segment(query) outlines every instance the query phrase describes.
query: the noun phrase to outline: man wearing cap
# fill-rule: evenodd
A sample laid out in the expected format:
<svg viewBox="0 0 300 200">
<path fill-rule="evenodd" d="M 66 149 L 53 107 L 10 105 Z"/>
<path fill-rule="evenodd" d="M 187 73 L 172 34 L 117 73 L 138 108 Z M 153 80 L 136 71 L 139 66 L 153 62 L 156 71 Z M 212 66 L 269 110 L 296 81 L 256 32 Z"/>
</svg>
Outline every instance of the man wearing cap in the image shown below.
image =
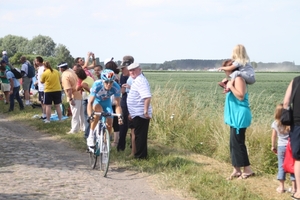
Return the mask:
<svg viewBox="0 0 300 200">
<path fill-rule="evenodd" d="M 78 80 L 77 76 L 74 71 L 68 68 L 68 64 L 65 62 L 58 64 L 58 67 L 62 73 L 62 86 L 64 90 L 71 109 L 72 114 L 71 125 L 71 130 L 66 134 L 74 134 L 78 132 L 79 132 L 79 130 L 85 131 L 84 122 L 84 118 L 82 102 L 82 97 L 79 91 L 76 90 L 76 88 Z"/>
<path fill-rule="evenodd" d="M 128 94 L 127 99 L 127 104 L 130 117 L 133 121 L 135 137 L 136 151 L 134 157 L 140 159 L 144 159 L 148 157 L 147 150 L 147 142 L 148 132 L 150 120 L 152 116 L 152 108 L 150 104 L 151 98 L 150 85 L 145 77 L 142 73 L 139 63 L 133 63 L 128 66 L 129 74 L 133 81 Z"/>
<path fill-rule="evenodd" d="M 127 68 L 128 66 L 134 62 L 134 58 L 132 56 L 128 55 L 123 57 L 123 60 L 121 64 L 118 68 L 122 70 L 122 73 L 120 79 L 121 91 L 122 95 L 121 102 L 121 106 L 123 114 L 123 125 L 120 125 L 120 133 L 119 140 L 117 148 L 118 151 L 124 151 L 126 146 L 126 137 L 128 130 L 128 128 L 131 128 L 131 139 L 134 140 L 130 143 L 132 143 L 132 151 L 131 156 L 133 156 L 135 152 L 134 135 L 133 126 L 132 121 L 129 121 L 128 118 L 129 114 L 127 106 L 127 95 L 129 91 L 132 80 L 131 76 L 129 79 L 129 72 Z"/>
<path fill-rule="evenodd" d="M 1 85 L 1 89 L 4 94 L 5 97 L 4 102 L 6 104 L 10 103 L 9 102 L 9 97 L 10 87 L 10 83 L 8 79 L 7 80 L 5 72 L 0 72 L 0 77 L 2 82 Z M 1 60 L 1 66 L 4 66 L 6 70 L 10 70 L 10 68 L 7 64 L 5 60 Z"/>
<path fill-rule="evenodd" d="M 4 51 L 2 53 L 3 57 L 2 55 L 2 60 L 4 60 L 8 66 L 9 64 L 9 59 L 7 55 L 7 53 L 8 52 Z"/>
</svg>

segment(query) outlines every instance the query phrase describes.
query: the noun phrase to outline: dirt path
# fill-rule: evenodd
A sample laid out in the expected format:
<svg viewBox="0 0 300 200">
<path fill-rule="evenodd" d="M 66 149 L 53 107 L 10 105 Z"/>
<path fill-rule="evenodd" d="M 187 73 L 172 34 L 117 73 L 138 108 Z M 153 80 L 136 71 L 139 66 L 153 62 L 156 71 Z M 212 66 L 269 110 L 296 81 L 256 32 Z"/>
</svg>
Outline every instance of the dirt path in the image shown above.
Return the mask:
<svg viewBox="0 0 300 200">
<path fill-rule="evenodd" d="M 151 176 L 147 174 L 128 171 L 120 169 L 115 166 L 111 166 L 107 178 L 101 177 L 98 171 L 89 169 L 87 165 L 88 159 L 87 155 L 71 148 L 65 142 L 59 141 L 48 135 L 39 133 L 28 127 L 9 121 L 0 115 L 0 199 L 63 199 L 112 199 L 125 200 L 148 199 L 177 200 L 184 199 L 168 191 L 158 191 L 151 182 Z"/>
</svg>

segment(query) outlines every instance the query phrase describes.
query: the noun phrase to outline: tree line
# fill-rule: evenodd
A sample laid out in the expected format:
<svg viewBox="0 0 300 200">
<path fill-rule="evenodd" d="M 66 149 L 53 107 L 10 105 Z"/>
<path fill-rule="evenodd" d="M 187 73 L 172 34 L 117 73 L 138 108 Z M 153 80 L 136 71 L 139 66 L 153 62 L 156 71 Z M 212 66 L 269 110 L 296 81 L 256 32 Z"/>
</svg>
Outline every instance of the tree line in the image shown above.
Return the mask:
<svg viewBox="0 0 300 200">
<path fill-rule="evenodd" d="M 142 68 L 148 70 L 205 70 L 216 69 L 222 66 L 222 64 L 226 59 L 205 60 L 195 59 L 181 59 L 183 60 L 179 60 L 165 61 L 164 63 L 160 64 L 150 63 L 146 64 L 142 64 Z M 300 65 L 296 65 L 294 64 L 296 63 L 292 62 L 284 61 L 286 62 L 276 63 L 251 62 L 251 64 L 255 70 L 256 71 L 300 71 Z"/>
<path fill-rule="evenodd" d="M 1 53 L 4 49 L 6 51 L 9 58 L 10 63 L 13 65 L 18 65 L 20 64 L 19 60 L 22 55 L 26 56 L 28 60 L 32 62 L 36 56 L 42 56 L 45 60 L 49 61 L 52 67 L 56 67 L 59 63 L 63 62 L 67 62 L 71 67 L 74 63 L 74 59 L 70 52 L 66 46 L 62 44 L 56 44 L 51 37 L 47 36 L 39 35 L 34 37 L 30 40 L 24 37 L 12 35 L 8 35 L 0 39 L 0 47 Z M 209 60 L 201 59 L 182 59 L 180 60 L 165 61 L 164 63 L 141 63 L 141 67 L 146 70 L 204 70 L 215 69 L 221 66 L 225 59 L 213 59 Z M 272 63 L 252 62 L 252 66 L 258 71 L 300 71 L 300 66 L 295 64 L 294 62 L 286 62 L 279 63 Z M 97 64 L 104 64 L 97 59 Z M 117 61 L 118 65 L 122 61 Z"/>
<path fill-rule="evenodd" d="M 51 66 L 55 67 L 59 63 L 66 62 L 70 65 L 74 64 L 74 59 L 65 45 L 61 44 L 56 44 L 51 37 L 47 36 L 39 35 L 34 37 L 30 40 L 24 37 L 12 35 L 8 35 L 0 39 L 0 48 L 1 52 L 5 50 L 9 58 L 9 60 L 12 65 L 16 65 L 20 64 L 19 60 L 22 55 L 26 56 L 28 60 L 32 62 L 37 56 L 42 56 L 46 60 L 50 62 Z"/>
</svg>

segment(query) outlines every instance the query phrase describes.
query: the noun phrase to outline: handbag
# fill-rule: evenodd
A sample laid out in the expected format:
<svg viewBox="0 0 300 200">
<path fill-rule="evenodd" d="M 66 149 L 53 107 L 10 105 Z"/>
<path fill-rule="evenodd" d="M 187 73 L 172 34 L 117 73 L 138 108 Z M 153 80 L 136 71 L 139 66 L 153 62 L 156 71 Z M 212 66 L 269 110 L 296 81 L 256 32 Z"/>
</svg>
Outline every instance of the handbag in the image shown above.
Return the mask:
<svg viewBox="0 0 300 200">
<path fill-rule="evenodd" d="M 292 125 L 293 123 L 293 117 L 292 102 L 294 98 L 298 85 L 296 85 L 296 87 L 294 89 L 289 102 L 289 106 L 285 110 L 283 107 L 281 115 L 280 120 L 283 126 L 284 125 Z"/>
<path fill-rule="evenodd" d="M 283 166 L 284 171 L 287 173 L 294 173 L 294 164 L 295 160 L 292 155 L 291 145 L 290 143 L 290 139 L 289 137 L 288 142 L 286 148 L 284 159 Z"/>
<path fill-rule="evenodd" d="M 292 125 L 293 121 L 293 112 L 291 108 L 289 107 L 286 109 L 283 108 L 282 111 L 280 120 L 282 125 Z"/>
</svg>

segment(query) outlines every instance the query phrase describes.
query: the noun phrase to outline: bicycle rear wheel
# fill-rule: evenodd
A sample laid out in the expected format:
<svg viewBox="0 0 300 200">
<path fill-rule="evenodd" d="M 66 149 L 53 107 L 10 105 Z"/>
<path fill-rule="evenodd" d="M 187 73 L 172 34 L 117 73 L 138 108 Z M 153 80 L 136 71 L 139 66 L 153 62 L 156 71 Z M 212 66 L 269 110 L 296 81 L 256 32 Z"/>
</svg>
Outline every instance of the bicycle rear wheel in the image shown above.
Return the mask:
<svg viewBox="0 0 300 200">
<path fill-rule="evenodd" d="M 104 177 L 106 177 L 108 170 L 109 166 L 110 154 L 110 137 L 109 132 L 105 129 L 102 136 L 103 136 L 100 141 L 101 141 L 100 146 L 100 157 L 99 161 L 100 167 L 100 171 Z"/>
</svg>

